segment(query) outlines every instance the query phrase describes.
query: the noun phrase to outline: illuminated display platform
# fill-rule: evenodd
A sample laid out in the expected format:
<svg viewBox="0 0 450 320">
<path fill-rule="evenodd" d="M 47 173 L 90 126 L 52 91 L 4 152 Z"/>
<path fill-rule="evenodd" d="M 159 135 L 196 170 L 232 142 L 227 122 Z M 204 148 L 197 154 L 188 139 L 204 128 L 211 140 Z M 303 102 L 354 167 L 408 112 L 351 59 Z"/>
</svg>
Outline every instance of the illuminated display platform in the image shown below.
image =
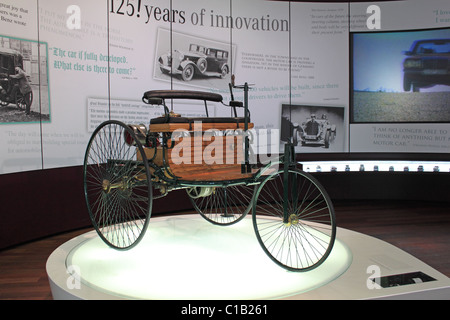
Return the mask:
<svg viewBox="0 0 450 320">
<path fill-rule="evenodd" d="M 404 297 L 421 291 L 420 298 L 431 296 L 435 299 L 450 294 L 450 279 L 406 253 L 382 241 L 351 231 L 338 228 L 336 243 L 328 259 L 316 269 L 303 273 L 288 272 L 275 264 L 265 255 L 256 238 L 250 217 L 232 226 L 221 227 L 210 224 L 198 215 L 178 215 L 152 218 L 149 225 L 149 229 L 142 241 L 133 249 L 126 251 L 117 251 L 106 246 L 93 230 L 67 242 L 55 250 L 47 261 L 47 271 L 54 299 L 175 299 L 179 300 L 268 299 L 365 299 L 387 297 Z M 378 273 L 383 276 L 421 272 L 434 280 L 382 289 L 383 283 L 368 279 Z"/>
</svg>

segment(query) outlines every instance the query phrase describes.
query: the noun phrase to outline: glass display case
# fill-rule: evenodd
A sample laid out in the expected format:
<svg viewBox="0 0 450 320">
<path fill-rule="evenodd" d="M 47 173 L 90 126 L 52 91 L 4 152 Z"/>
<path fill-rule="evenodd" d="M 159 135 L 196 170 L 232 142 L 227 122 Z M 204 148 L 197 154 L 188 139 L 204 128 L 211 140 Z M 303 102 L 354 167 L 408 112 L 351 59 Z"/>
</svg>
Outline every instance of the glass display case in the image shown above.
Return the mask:
<svg viewBox="0 0 450 320">
<path fill-rule="evenodd" d="M 429 172 L 450 173 L 450 162 L 444 161 L 440 162 L 432 161 L 407 161 L 409 160 L 401 161 L 368 161 L 366 160 L 362 161 L 353 160 L 349 161 L 300 161 L 299 164 L 303 165 L 303 170 L 307 172 L 362 172 L 366 171 L 379 172 Z"/>
</svg>

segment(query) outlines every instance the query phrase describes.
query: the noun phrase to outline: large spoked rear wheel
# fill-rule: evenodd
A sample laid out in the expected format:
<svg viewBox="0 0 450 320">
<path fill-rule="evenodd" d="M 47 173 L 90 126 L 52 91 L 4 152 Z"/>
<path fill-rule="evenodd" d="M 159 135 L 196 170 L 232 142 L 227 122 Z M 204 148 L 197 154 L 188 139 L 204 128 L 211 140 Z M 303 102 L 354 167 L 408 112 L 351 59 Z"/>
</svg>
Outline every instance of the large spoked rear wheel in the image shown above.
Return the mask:
<svg viewBox="0 0 450 320">
<path fill-rule="evenodd" d="M 90 140 L 85 154 L 84 165 L 84 182 L 85 196 L 90 217 L 95 229 L 103 241 L 111 247 L 118 249 L 129 249 L 138 243 L 143 237 L 147 228 L 152 209 L 152 196 L 151 177 L 147 160 L 142 146 L 131 129 L 126 125 L 118 121 L 111 120 L 103 123 L 95 130 Z"/>
<path fill-rule="evenodd" d="M 253 185 L 237 185 L 233 186 L 202 186 L 190 187 L 186 189 L 189 196 L 194 207 L 199 214 L 208 221 L 214 224 L 221 225 L 231 225 L 243 219 L 252 208 L 252 202 L 255 186 Z"/>
<path fill-rule="evenodd" d="M 253 224 L 258 241 L 267 255 L 276 263 L 287 270 L 300 272 L 314 269 L 324 262 L 331 252 L 335 240 L 336 228 L 334 209 L 327 193 L 317 180 L 307 173 L 291 168 L 286 175 L 283 169 L 267 177 L 260 185 L 255 195 L 253 206 Z"/>
</svg>

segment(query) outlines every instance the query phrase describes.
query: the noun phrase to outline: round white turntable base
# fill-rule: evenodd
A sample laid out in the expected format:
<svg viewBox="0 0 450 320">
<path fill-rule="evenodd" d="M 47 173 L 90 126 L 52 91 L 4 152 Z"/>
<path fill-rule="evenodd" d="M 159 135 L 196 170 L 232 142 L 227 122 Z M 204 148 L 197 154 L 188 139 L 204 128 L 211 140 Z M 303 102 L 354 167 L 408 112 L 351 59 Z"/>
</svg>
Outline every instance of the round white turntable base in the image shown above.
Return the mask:
<svg viewBox="0 0 450 320">
<path fill-rule="evenodd" d="M 330 256 L 324 263 L 311 271 L 300 273 L 287 271 L 274 263 L 263 251 L 257 240 L 250 216 L 231 226 L 219 226 L 211 224 L 198 215 L 179 215 L 173 216 L 151 218 L 147 232 L 141 242 L 131 250 L 118 251 L 108 247 L 98 236 L 95 231 L 84 234 L 64 244 L 52 253 L 47 262 L 47 272 L 55 299 L 152 299 L 190 300 L 257 299 L 277 299 L 291 297 L 317 288 L 332 282 L 346 271 L 352 262 L 352 255 L 350 249 L 337 238 Z"/>
</svg>

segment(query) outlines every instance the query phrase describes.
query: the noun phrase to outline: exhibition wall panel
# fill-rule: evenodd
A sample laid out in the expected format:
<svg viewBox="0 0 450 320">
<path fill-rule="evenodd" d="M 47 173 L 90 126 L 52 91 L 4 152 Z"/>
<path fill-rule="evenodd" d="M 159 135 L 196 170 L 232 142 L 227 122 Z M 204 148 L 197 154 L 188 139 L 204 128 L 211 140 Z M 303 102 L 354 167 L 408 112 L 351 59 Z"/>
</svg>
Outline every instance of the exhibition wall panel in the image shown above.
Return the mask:
<svg viewBox="0 0 450 320">
<path fill-rule="evenodd" d="M 380 4 L 380 27 L 367 30 L 367 26 L 355 24 L 351 29 L 351 84 L 350 151 L 355 152 L 394 152 L 448 153 L 450 148 L 448 103 L 450 95 L 448 65 L 450 48 L 449 7 L 445 1 L 434 1 L 429 3 L 401 2 L 394 1 Z M 359 2 L 351 6 L 354 16 L 363 16 L 367 7 Z"/>
<path fill-rule="evenodd" d="M 441 115 L 447 108 L 436 95 L 447 97 L 449 85 L 432 86 L 438 94 L 428 93 L 425 84 L 417 82 L 410 84 L 422 92 L 402 92 L 402 50 L 408 50 L 412 39 L 420 40 L 425 37 L 449 39 L 450 13 L 446 0 L 421 1 L 417 0 L 370 2 L 304 2 L 251 0 L 243 1 L 120 0 L 88 1 L 51 0 L 29 1 L 1 0 L 0 22 L 3 51 L 14 50 L 20 54 L 33 91 L 31 115 L 25 115 L 11 98 L 2 95 L 0 127 L 3 149 L 0 159 L 0 174 L 83 164 L 84 151 L 92 131 L 104 120 L 114 119 L 133 124 L 148 123 L 149 118 L 159 115 L 163 110 L 142 103 L 141 98 L 144 91 L 158 89 L 186 89 L 210 91 L 223 94 L 225 103 L 230 98 L 228 85 L 235 74 L 237 84 L 249 83 L 253 86 L 249 95 L 252 120 L 255 124 L 254 152 L 268 156 L 281 150 L 287 141 L 295 142 L 298 153 L 307 154 L 328 153 L 332 155 L 361 152 L 378 153 L 430 153 L 447 153 L 450 146 L 450 133 L 447 117 L 427 118 L 426 111 Z M 312 116 L 333 128 L 328 142 L 316 145 L 302 144 L 299 132 Z M 201 105 L 181 105 L 178 112 L 187 115 L 205 115 Z M 434 68 L 421 71 L 448 80 L 448 70 Z M 229 115 L 231 110 L 220 105 L 212 107 L 211 115 Z M 199 53 L 216 59 L 208 65 L 197 60 Z M 403 32 L 417 30 L 435 32 L 430 34 L 414 33 L 403 41 Z M 164 60 L 169 58 L 179 65 L 164 68 Z M 193 53 L 197 64 L 192 70 L 185 66 L 187 60 L 194 61 Z M 366 84 L 359 75 L 379 82 Z M 413 108 L 406 100 L 423 101 Z M 235 92 L 236 99 L 242 98 L 242 92 Z M 216 65 L 226 60 L 226 67 Z M 363 114 L 375 114 L 375 118 Z"/>
<path fill-rule="evenodd" d="M 291 22 L 291 81 L 290 101 L 286 101 L 282 107 L 282 122 L 283 142 L 292 141 L 298 153 L 345 153 L 349 151 L 348 144 L 348 94 L 349 90 L 348 39 L 349 7 L 348 3 L 291 3 L 291 17 L 295 17 Z M 322 125 L 331 127 L 331 136 L 325 139 L 325 133 L 320 140 L 310 143 L 302 138 L 303 133 L 308 131 L 307 126 L 313 118 Z M 292 127 L 290 130 L 284 127 Z"/>
<path fill-rule="evenodd" d="M 106 60 L 109 51 L 108 42 L 108 25 L 107 4 L 102 1 L 79 1 L 75 7 L 73 1 L 66 0 L 60 1 L 43 0 L 38 2 L 39 6 L 39 39 L 43 39 L 48 45 L 49 88 L 51 109 L 49 122 L 42 122 L 42 139 L 43 169 L 56 168 L 62 165 L 71 166 L 83 163 L 83 149 L 89 136 L 93 112 L 92 107 L 87 105 L 91 98 L 107 98 L 109 94 L 109 82 L 110 76 L 107 71 L 108 64 Z M 104 103 L 106 112 L 108 104 Z"/>
<path fill-rule="evenodd" d="M 17 172 L 42 168 L 43 161 L 42 154 L 42 123 L 49 122 L 50 109 L 49 105 L 47 60 L 48 44 L 44 42 L 38 41 L 39 25 L 38 13 L 39 9 L 37 3 L 24 0 L 17 1 L 1 1 L 0 34 L 0 54 L 1 58 L 0 73 L 0 134 L 2 138 L 0 142 L 1 154 L 0 172 L 4 173 L 11 172 Z M 33 98 L 30 116 L 25 115 L 26 108 L 23 103 L 16 104 L 16 96 L 20 94 L 17 86 L 19 81 L 10 77 L 16 75 L 15 67 L 19 67 L 31 77 L 31 94 Z"/>
</svg>

